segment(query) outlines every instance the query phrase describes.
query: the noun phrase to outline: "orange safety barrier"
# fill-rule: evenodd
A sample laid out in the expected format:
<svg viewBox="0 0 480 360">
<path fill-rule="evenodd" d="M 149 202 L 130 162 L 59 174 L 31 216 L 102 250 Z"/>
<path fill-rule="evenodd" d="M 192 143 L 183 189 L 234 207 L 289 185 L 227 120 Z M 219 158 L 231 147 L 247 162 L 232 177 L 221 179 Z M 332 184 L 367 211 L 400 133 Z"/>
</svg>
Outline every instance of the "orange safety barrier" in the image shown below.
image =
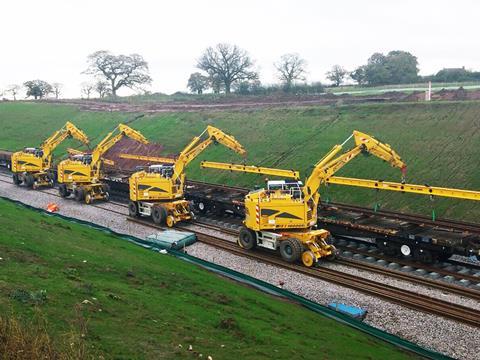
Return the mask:
<svg viewBox="0 0 480 360">
<path fill-rule="evenodd" d="M 55 212 L 59 211 L 59 208 L 57 204 L 53 203 L 49 203 L 47 206 L 47 211 L 52 213 Z"/>
</svg>

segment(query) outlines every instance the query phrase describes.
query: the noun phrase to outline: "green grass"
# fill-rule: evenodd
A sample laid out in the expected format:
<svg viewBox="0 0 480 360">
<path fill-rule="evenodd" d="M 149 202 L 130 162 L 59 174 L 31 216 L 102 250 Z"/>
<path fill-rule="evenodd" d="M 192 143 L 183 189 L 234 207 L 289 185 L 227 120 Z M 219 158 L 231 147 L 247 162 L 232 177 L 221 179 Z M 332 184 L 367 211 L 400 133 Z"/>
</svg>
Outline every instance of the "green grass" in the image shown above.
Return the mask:
<svg viewBox="0 0 480 360">
<path fill-rule="evenodd" d="M 165 144 L 165 153 L 177 153 L 208 124 L 212 124 L 234 135 L 248 150 L 247 162 L 253 164 L 300 170 L 303 177 L 309 174 L 312 166 L 336 144 L 342 143 L 355 129 L 368 133 L 389 144 L 399 153 L 408 165 L 407 181 L 414 183 L 479 190 L 478 161 L 480 157 L 480 102 L 467 101 L 461 102 L 407 103 L 364 104 L 322 107 L 314 106 L 295 108 L 216 112 L 166 113 L 146 116 L 132 123 L 132 127 L 140 130 L 147 138 Z M 64 123 L 66 119 L 71 120 L 98 142 L 117 122 L 133 118 L 134 114 L 82 112 L 72 107 L 44 104 L 6 103 L 0 105 L 0 124 L 3 130 L 0 140 L 0 148 L 14 149 L 26 145 L 35 145 Z M 385 208 L 429 215 L 435 210 L 437 216 L 477 221 L 480 213 L 479 204 L 472 201 L 452 200 L 439 198 L 432 201 L 426 196 L 393 193 L 378 193 L 373 190 L 332 186 L 321 190 L 322 198 L 372 207 L 378 202 Z M 226 161 L 242 161 L 240 157 L 221 146 L 213 146 L 200 155 L 190 166 L 187 173 L 193 179 L 248 186 L 264 183 L 260 176 L 199 169 L 199 160 Z M 343 168 L 337 175 L 400 181 L 400 172 L 374 157 L 361 156 Z"/>
<path fill-rule="evenodd" d="M 65 336 L 77 333 L 92 356 L 104 354 L 109 358 L 135 358 L 164 359 L 193 358 L 187 347 L 192 344 L 194 351 L 204 354 L 205 359 L 209 353 L 215 359 L 263 359 L 322 358 L 339 359 L 354 358 L 403 359 L 411 356 L 392 346 L 293 304 L 232 282 L 173 257 L 152 252 L 94 229 L 35 212 L 0 199 L 0 257 L 0 311 L 28 324 L 33 317 L 43 319 L 52 338 L 59 344 L 63 344 Z"/>
<path fill-rule="evenodd" d="M 366 95 L 371 95 L 380 94 L 391 91 L 398 91 L 407 93 L 411 93 L 414 91 L 425 91 L 427 88 L 427 81 L 422 83 L 410 84 L 384 85 L 382 86 L 368 86 L 350 85 L 327 88 L 326 92 L 336 94 Z M 480 88 L 480 82 L 476 81 L 469 81 L 465 82 L 454 82 L 440 83 L 432 82 L 432 91 L 438 91 L 442 89 L 449 89 L 454 90 L 462 87 L 467 90 Z"/>
</svg>

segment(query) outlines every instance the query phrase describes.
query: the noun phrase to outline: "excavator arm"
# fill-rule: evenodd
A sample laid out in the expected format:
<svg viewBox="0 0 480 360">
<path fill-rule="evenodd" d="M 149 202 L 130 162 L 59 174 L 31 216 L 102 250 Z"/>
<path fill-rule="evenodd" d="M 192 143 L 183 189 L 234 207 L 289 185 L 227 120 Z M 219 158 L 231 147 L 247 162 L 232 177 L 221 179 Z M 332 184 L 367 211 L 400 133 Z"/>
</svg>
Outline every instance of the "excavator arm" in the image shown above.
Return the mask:
<svg viewBox="0 0 480 360">
<path fill-rule="evenodd" d="M 148 140 L 139 132 L 123 124 L 119 124 L 116 128 L 105 137 L 96 147 L 92 153 L 92 166 L 96 166 L 104 153 L 106 152 L 120 140 L 125 136 L 129 137 L 144 144 L 148 144 Z M 115 132 L 119 132 L 118 133 L 114 135 Z"/>
<path fill-rule="evenodd" d="M 139 132 L 123 124 L 119 124 L 116 128 L 107 135 L 95 148 L 92 153 L 92 160 L 90 166 L 94 170 L 96 178 L 100 178 L 100 172 L 101 162 L 112 165 L 113 161 L 101 158 L 112 146 L 113 146 L 125 136 L 129 137 L 144 144 L 148 144 L 148 140 Z"/>
<path fill-rule="evenodd" d="M 71 122 L 67 121 L 65 125 L 61 129 L 57 131 L 42 143 L 41 148 L 43 152 L 43 158 L 48 159 L 51 157 L 52 153 L 57 146 L 70 136 L 78 140 L 84 144 L 89 145 L 89 140 L 87 136 L 83 131 L 79 129 Z"/>
<path fill-rule="evenodd" d="M 246 151 L 242 145 L 231 135 L 226 134 L 221 130 L 212 126 L 208 125 L 206 129 L 199 136 L 192 139 L 192 140 L 184 149 L 180 154 L 174 165 L 174 177 L 179 178 L 184 172 L 186 166 L 211 144 L 215 142 L 218 142 L 241 155 L 245 155 Z M 201 140 L 204 135 L 206 135 L 206 139 Z"/>
<path fill-rule="evenodd" d="M 368 188 L 406 193 L 412 193 L 424 195 L 471 200 L 480 201 L 480 191 L 476 191 L 451 188 L 435 187 L 427 185 L 421 185 L 401 183 L 392 182 L 377 180 L 362 179 L 342 177 L 331 177 L 326 179 L 325 184 L 334 184 L 359 187 Z"/>
<path fill-rule="evenodd" d="M 206 161 L 202 161 L 200 165 L 203 168 L 207 168 L 223 170 L 240 172 L 247 173 L 251 173 L 264 175 L 277 176 L 287 178 L 292 178 L 296 180 L 300 179 L 300 172 L 293 170 L 288 170 L 271 168 L 254 166 L 255 165 L 247 165 Z"/>
<path fill-rule="evenodd" d="M 313 171 L 306 181 L 305 186 L 304 194 L 306 201 L 317 196 L 320 185 L 326 181 L 326 179 L 332 176 L 345 165 L 363 152 L 369 153 L 389 163 L 390 165 L 401 169 L 404 177 L 406 169 L 406 165 L 398 154 L 387 144 L 382 143 L 369 135 L 355 130 L 352 135 L 348 138 L 340 145 L 335 145 L 330 152 L 315 165 Z M 353 137 L 356 145 L 350 150 L 336 157 L 335 156 L 342 150 L 345 143 L 349 141 Z"/>
<path fill-rule="evenodd" d="M 171 158 L 160 157 L 148 156 L 141 155 L 127 154 L 120 154 L 119 156 L 120 158 L 131 159 L 159 163 L 167 163 L 171 164 L 175 163 L 175 159 Z"/>
</svg>

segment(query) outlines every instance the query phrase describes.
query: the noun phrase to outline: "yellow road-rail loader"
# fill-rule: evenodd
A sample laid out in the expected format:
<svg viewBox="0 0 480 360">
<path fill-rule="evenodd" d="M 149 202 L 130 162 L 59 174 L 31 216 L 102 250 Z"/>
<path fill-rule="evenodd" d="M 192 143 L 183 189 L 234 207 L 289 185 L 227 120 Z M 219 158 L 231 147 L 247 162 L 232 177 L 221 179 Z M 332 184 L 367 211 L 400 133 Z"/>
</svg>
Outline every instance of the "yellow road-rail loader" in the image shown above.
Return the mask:
<svg viewBox="0 0 480 360">
<path fill-rule="evenodd" d="M 296 174 L 289 170 L 278 170 L 278 176 L 287 176 L 296 180 L 268 181 L 266 188 L 253 191 L 245 196 L 245 214 L 244 226 L 240 231 L 238 242 L 241 247 L 249 250 L 258 246 L 273 250 L 279 250 L 282 257 L 288 262 L 296 262 L 301 258 L 304 265 L 309 267 L 315 264 L 320 258 L 335 259 L 336 249 L 327 242 L 331 234 L 325 229 L 315 229 L 317 221 L 317 208 L 320 200 L 319 187 L 323 183 L 345 165 L 361 153 L 369 153 L 383 160 L 405 172 L 406 166 L 398 154 L 388 145 L 380 142 L 371 136 L 355 130 L 352 135 L 341 145 L 335 145 L 330 152 L 318 162 L 304 184 L 296 179 Z M 229 167 L 224 164 L 203 162 L 201 167 L 244 172 L 261 173 L 258 169 L 246 167 L 242 165 Z M 351 149 L 337 156 L 344 146 L 353 136 L 356 145 Z M 276 169 L 269 169 L 265 174 L 276 175 Z"/>
<path fill-rule="evenodd" d="M 69 137 L 73 137 L 86 145 L 90 144 L 88 138 L 83 131 L 79 129 L 73 124 L 67 121 L 65 125 L 59 130 L 54 133 L 38 147 L 29 147 L 25 148 L 21 151 L 13 153 L 11 159 L 13 177 L 13 181 L 17 186 L 23 183 L 27 186 L 35 189 L 42 186 L 53 186 L 54 180 L 51 170 L 53 152 L 57 146 Z"/>
<path fill-rule="evenodd" d="M 185 170 L 188 164 L 212 143 L 220 143 L 239 154 L 245 155 L 246 151 L 240 143 L 232 136 L 225 133 L 219 129 L 209 125 L 199 136 L 193 138 L 173 162 L 169 159 L 127 154 L 121 154 L 120 157 L 125 158 L 158 162 L 154 165 L 150 165 L 147 169 L 134 173 L 129 179 L 129 192 L 130 196 L 129 211 L 130 216 L 135 217 L 141 216 L 146 217 L 151 217 L 156 224 L 165 224 L 170 228 L 177 222 L 189 220 L 193 218 L 189 203 L 184 197 L 185 177 Z"/>
<path fill-rule="evenodd" d="M 125 136 L 129 137 L 144 144 L 148 144 L 147 139 L 139 132 L 123 124 L 119 124 L 116 128 L 105 137 L 95 148 L 91 154 L 83 153 L 74 153 L 71 158 L 60 162 L 57 169 L 60 195 L 65 198 L 69 196 L 73 193 L 76 200 L 80 201 L 84 200 L 86 204 L 90 204 L 95 200 L 103 200 L 108 201 L 109 197 L 109 192 L 108 185 L 102 181 L 102 164 L 110 161 L 102 157 L 109 149 Z"/>
</svg>

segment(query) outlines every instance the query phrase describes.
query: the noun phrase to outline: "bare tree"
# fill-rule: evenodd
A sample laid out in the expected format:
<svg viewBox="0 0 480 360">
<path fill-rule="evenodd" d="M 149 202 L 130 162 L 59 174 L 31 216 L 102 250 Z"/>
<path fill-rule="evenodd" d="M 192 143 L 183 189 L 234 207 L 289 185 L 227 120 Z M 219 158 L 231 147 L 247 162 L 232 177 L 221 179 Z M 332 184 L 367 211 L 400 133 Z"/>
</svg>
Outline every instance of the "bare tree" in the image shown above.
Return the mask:
<svg viewBox="0 0 480 360">
<path fill-rule="evenodd" d="M 110 93 L 110 90 L 109 83 L 105 81 L 100 80 L 96 82 L 95 86 L 95 90 L 99 95 L 100 98 L 104 98 L 106 96 Z"/>
<path fill-rule="evenodd" d="M 206 71 L 210 77 L 218 77 L 224 85 L 225 91 L 228 95 L 231 91 L 232 85 L 240 81 L 258 79 L 258 74 L 252 70 L 253 62 L 246 51 L 241 49 L 237 46 L 223 43 L 219 43 L 214 47 L 207 48 L 197 62 L 197 67 L 202 70 Z"/>
<path fill-rule="evenodd" d="M 209 78 L 205 76 L 198 72 L 195 72 L 190 75 L 187 86 L 192 92 L 196 92 L 198 94 L 202 94 L 204 90 L 208 88 L 209 84 Z"/>
<path fill-rule="evenodd" d="M 5 91 L 6 92 L 10 93 L 13 97 L 15 102 L 16 100 L 16 95 L 20 92 L 21 88 L 21 86 L 16 84 L 11 84 L 13 85 L 9 85 Z"/>
<path fill-rule="evenodd" d="M 105 78 L 111 85 L 110 89 L 113 96 L 116 96 L 118 90 L 122 87 L 137 88 L 145 84 L 150 84 L 152 80 L 148 73 L 148 64 L 141 55 L 137 54 L 125 55 L 114 55 L 107 51 L 98 51 L 88 56 L 89 67 L 87 69 L 84 73 L 93 75 Z"/>
<path fill-rule="evenodd" d="M 279 80 L 285 83 L 285 87 L 288 92 L 295 80 L 305 80 L 306 69 L 307 63 L 304 59 L 300 58 L 298 54 L 294 53 L 282 55 L 278 62 L 274 64 L 279 74 Z"/>
<path fill-rule="evenodd" d="M 332 70 L 326 73 L 328 79 L 334 83 L 334 86 L 337 86 L 341 85 L 341 84 L 348 73 L 344 68 L 339 65 L 333 65 Z"/>
<path fill-rule="evenodd" d="M 86 82 L 85 82 L 81 84 L 81 93 L 87 97 L 87 99 L 90 99 L 90 96 L 95 87 L 94 84 Z"/>
<path fill-rule="evenodd" d="M 60 95 L 61 91 L 63 88 L 63 84 L 57 82 L 53 82 L 55 83 L 52 83 L 53 93 L 55 94 L 55 98 L 58 99 Z"/>
<path fill-rule="evenodd" d="M 41 99 L 51 93 L 52 93 L 52 86 L 48 83 L 46 81 L 40 80 L 30 80 L 32 81 L 28 81 L 23 84 L 26 89 L 27 89 L 26 96 L 28 97 L 33 96 L 36 101 L 39 97 Z"/>
<path fill-rule="evenodd" d="M 209 83 L 209 85 L 212 89 L 214 94 L 220 94 L 220 92 L 224 90 L 224 84 L 222 80 L 219 76 L 214 74 L 215 75 L 210 75 L 208 79 Z"/>
</svg>

